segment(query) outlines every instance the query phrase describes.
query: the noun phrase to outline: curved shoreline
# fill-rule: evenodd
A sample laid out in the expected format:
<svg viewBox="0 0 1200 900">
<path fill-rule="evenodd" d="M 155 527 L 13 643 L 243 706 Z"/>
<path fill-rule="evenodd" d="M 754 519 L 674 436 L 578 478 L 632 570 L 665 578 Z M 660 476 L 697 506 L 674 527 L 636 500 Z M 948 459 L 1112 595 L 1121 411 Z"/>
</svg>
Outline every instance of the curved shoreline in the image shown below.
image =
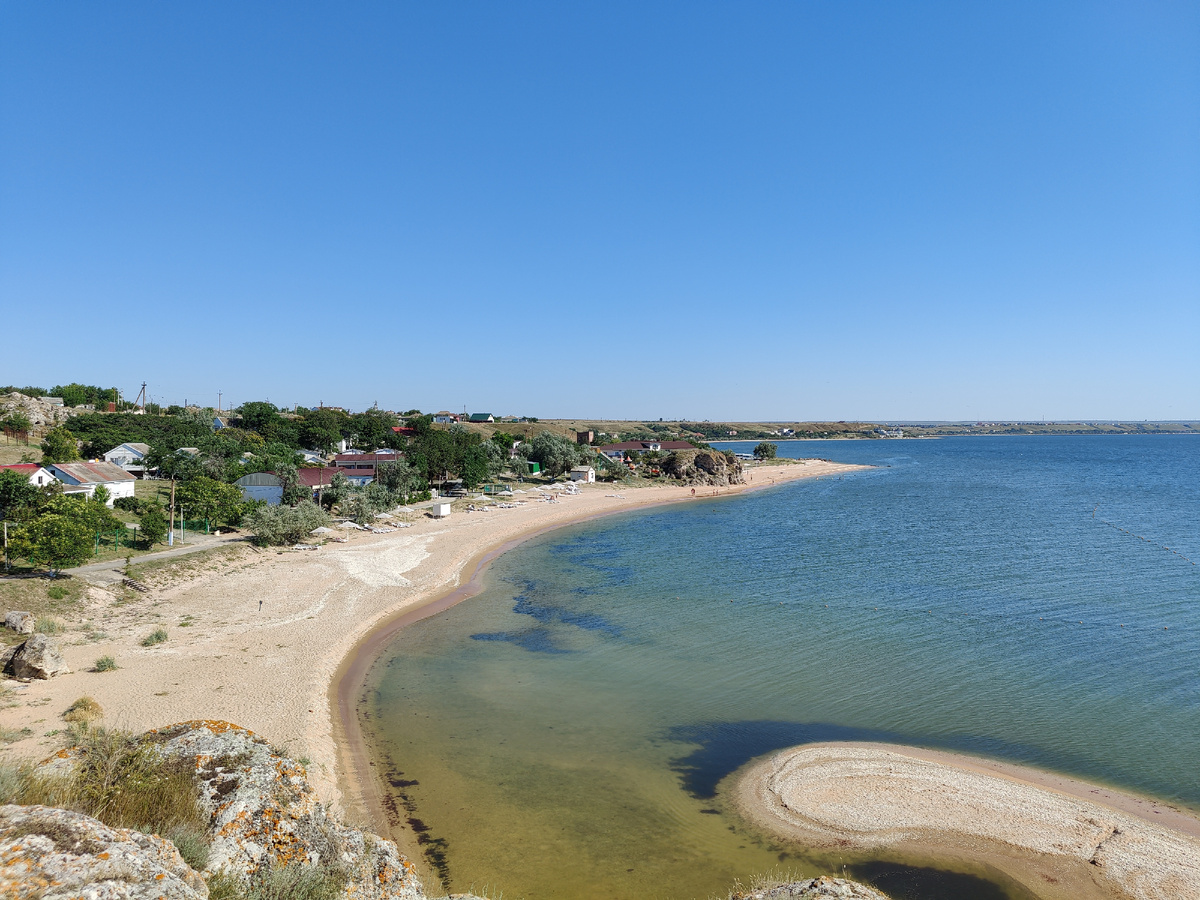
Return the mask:
<svg viewBox="0 0 1200 900">
<path fill-rule="evenodd" d="M 1200 820 L 1168 804 L 1038 769 L 984 758 L 898 745 L 857 742 L 800 745 L 759 759 L 734 776 L 729 799 L 741 815 L 765 832 L 810 846 L 854 850 L 891 849 L 947 858 L 969 859 L 990 864 L 1043 896 L 1057 898 L 1134 898 L 1138 900 L 1167 900 L 1200 895 Z"/>
<path fill-rule="evenodd" d="M 613 515 L 697 500 L 721 499 L 775 487 L 797 480 L 838 475 L 873 468 L 867 465 L 835 463 L 825 460 L 804 460 L 818 463 L 821 471 L 808 471 L 789 461 L 777 467 L 784 476 L 766 483 L 749 483 L 721 488 L 717 495 L 690 495 L 687 488 L 673 488 L 671 497 L 640 497 L 609 509 L 580 511 L 549 523 L 534 524 L 515 535 L 491 543 L 476 551 L 458 570 L 453 586 L 411 601 L 380 616 L 346 652 L 329 681 L 326 695 L 336 753 L 336 778 L 343 814 L 356 815 L 377 831 L 396 839 L 398 829 L 408 836 L 402 827 L 389 819 L 378 776 L 370 770 L 374 767 L 361 714 L 362 692 L 375 666 L 397 633 L 415 622 L 433 616 L 481 592 L 483 575 L 492 561 L 520 544 L 554 530 Z M 774 466 L 767 464 L 750 469 L 750 475 L 770 471 Z M 401 841 L 402 850 L 415 851 L 411 841 Z M 631 496 L 636 491 L 655 491 L 659 488 L 629 488 Z M 424 859 L 413 860 L 424 869 Z"/>
</svg>

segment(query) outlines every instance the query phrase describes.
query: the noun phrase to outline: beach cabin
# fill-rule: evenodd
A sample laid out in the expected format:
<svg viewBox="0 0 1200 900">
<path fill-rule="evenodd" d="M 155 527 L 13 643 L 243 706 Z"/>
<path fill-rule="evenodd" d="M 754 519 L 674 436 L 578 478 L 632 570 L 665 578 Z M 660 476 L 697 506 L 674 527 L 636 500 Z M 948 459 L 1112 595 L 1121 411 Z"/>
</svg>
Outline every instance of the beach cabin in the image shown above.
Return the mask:
<svg viewBox="0 0 1200 900">
<path fill-rule="evenodd" d="M 136 478 L 118 466 L 111 463 L 99 461 L 85 462 L 77 462 L 49 464 L 46 468 L 63 484 L 68 492 L 85 493 L 90 499 L 98 486 L 104 486 L 108 492 L 109 498 L 106 505 L 112 507 L 115 500 L 126 497 L 134 497 Z"/>
<path fill-rule="evenodd" d="M 269 506 L 282 504 L 283 482 L 275 473 L 266 472 L 248 474 L 236 480 L 234 484 L 241 492 L 244 500 L 265 500 Z"/>
<path fill-rule="evenodd" d="M 595 468 L 588 466 L 577 466 L 570 469 L 569 477 L 572 482 L 591 483 L 595 483 Z"/>
<path fill-rule="evenodd" d="M 439 500 L 432 503 L 431 512 L 434 518 L 444 518 L 449 516 L 451 511 L 451 501 L 447 500 Z"/>
</svg>

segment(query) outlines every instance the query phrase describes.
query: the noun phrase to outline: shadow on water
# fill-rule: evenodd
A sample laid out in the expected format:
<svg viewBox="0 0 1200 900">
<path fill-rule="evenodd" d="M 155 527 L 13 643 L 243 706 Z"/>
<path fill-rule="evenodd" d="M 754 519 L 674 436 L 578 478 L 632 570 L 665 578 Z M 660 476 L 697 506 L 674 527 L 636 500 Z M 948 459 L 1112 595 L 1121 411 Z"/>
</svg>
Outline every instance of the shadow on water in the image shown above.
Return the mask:
<svg viewBox="0 0 1200 900">
<path fill-rule="evenodd" d="M 893 900 L 1014 900 L 1014 894 L 999 885 L 977 876 L 928 867 L 912 866 L 887 861 L 872 861 L 846 867 L 846 874 L 853 879 L 873 886 Z M 1033 896 L 1022 891 L 1022 896 Z"/>
<path fill-rule="evenodd" d="M 910 735 L 896 732 L 831 724 L 760 720 L 679 725 L 669 728 L 666 736 L 671 741 L 699 746 L 689 754 L 673 759 L 671 769 L 681 776 L 683 789 L 698 800 L 715 797 L 719 782 L 752 760 L 771 752 L 802 744 L 845 741 L 876 742 L 928 747 L 942 750 L 987 756 L 1069 772 L 1095 771 L 1097 767 L 1094 762 L 1044 752 L 1038 748 L 983 736 L 960 735 L 949 738 L 917 741 Z M 1120 777 L 1113 772 L 1113 781 Z"/>
</svg>

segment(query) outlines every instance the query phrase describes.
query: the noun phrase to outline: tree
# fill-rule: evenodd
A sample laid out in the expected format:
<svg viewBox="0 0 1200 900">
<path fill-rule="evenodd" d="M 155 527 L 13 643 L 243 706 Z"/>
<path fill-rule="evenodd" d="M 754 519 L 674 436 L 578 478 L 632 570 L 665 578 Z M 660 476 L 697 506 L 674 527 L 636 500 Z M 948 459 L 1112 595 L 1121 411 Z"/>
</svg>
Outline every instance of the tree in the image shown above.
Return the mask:
<svg viewBox="0 0 1200 900">
<path fill-rule="evenodd" d="M 331 453 L 343 438 L 343 430 L 346 426 L 347 418 L 343 412 L 322 408 L 312 411 L 304 416 L 299 428 L 299 438 L 303 447 L 324 453 Z"/>
<path fill-rule="evenodd" d="M 75 436 L 64 427 L 60 426 L 52 429 L 47 433 L 41 445 L 44 461 L 50 463 L 68 462 L 79 459 L 78 445 Z"/>
<path fill-rule="evenodd" d="M 11 540 L 11 545 L 14 555 L 24 558 L 35 565 L 42 565 L 54 572 L 59 569 L 80 565 L 93 553 L 93 534 L 84 523 L 63 515 L 50 514 L 41 516 L 16 531 Z"/>
<path fill-rule="evenodd" d="M 110 496 L 109 490 L 103 485 L 97 485 L 90 500 L 93 502 L 99 503 L 107 507 Z"/>
<path fill-rule="evenodd" d="M 165 540 L 168 532 L 168 525 L 166 513 L 161 506 L 156 503 L 147 508 L 140 516 L 140 527 L 141 539 L 148 548 Z"/>
<path fill-rule="evenodd" d="M 543 431 L 535 437 L 531 443 L 528 458 L 539 463 L 543 472 L 552 478 L 556 477 L 570 470 L 579 460 L 578 444 L 564 437 L 548 431 Z"/>
<path fill-rule="evenodd" d="M 198 476 L 179 485 L 177 489 L 177 504 L 194 517 L 219 521 L 229 523 L 237 520 L 242 514 L 242 493 L 234 486 L 206 476 Z"/>
<path fill-rule="evenodd" d="M 396 436 L 392 429 L 397 423 L 394 417 L 380 410 L 372 409 L 350 417 L 350 426 L 353 432 L 353 442 L 355 447 L 366 451 L 370 451 L 394 445 Z"/>
<path fill-rule="evenodd" d="M 296 507 L 278 506 L 273 507 L 264 505 L 252 509 L 244 518 L 244 524 L 255 536 L 255 542 L 264 545 L 283 545 L 297 542 L 308 535 L 317 527 L 327 525 L 330 520 L 326 512 L 310 501 L 300 502 Z"/>
<path fill-rule="evenodd" d="M 0 426 L 5 430 L 6 440 L 11 436 L 18 437 L 28 445 L 28 433 L 33 424 L 28 416 L 23 410 L 14 409 L 0 422 Z"/>
<path fill-rule="evenodd" d="M 420 489 L 421 478 L 414 468 L 404 459 L 399 459 L 394 462 L 385 462 L 377 464 L 375 478 L 373 483 L 379 485 L 395 498 L 394 503 L 406 503 L 409 495 Z"/>
<path fill-rule="evenodd" d="M 771 442 L 763 441 L 756 445 L 753 451 L 754 457 L 759 460 L 772 459 L 776 458 L 778 448 L 776 444 Z"/>
<path fill-rule="evenodd" d="M 466 448 L 459 466 L 460 476 L 464 486 L 469 489 L 474 489 L 489 478 L 491 468 L 488 454 L 480 444 Z"/>
<path fill-rule="evenodd" d="M 11 518 L 17 510 L 35 505 L 40 497 L 38 489 L 29 482 L 28 478 L 12 470 L 5 469 L 0 471 L 0 518 Z"/>
</svg>

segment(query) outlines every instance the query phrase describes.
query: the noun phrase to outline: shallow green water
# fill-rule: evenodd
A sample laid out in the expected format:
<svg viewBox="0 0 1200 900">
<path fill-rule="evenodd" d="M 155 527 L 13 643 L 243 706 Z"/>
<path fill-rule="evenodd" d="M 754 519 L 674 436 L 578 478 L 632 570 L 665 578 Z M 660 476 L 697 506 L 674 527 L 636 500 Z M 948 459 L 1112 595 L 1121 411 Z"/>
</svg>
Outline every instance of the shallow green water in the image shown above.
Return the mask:
<svg viewBox="0 0 1200 900">
<path fill-rule="evenodd" d="M 496 560 L 482 595 L 401 633 L 389 652 L 369 714 L 392 789 L 425 840 L 423 848 L 454 890 L 489 887 L 515 898 L 707 897 L 725 892 L 734 880 L 782 867 L 810 874 L 842 871 L 871 880 L 897 897 L 1021 898 L 1022 892 L 981 869 L 984 880 L 882 866 L 879 860 L 825 857 L 752 833 L 727 807 L 719 784 L 740 765 L 772 749 L 820 739 L 878 739 L 991 754 L 1189 803 L 1200 799 L 1200 694 L 1194 662 L 1200 634 L 1200 578 L 1185 557 L 1200 558 L 1193 518 L 1200 501 L 1200 441 L 1154 438 L 1007 439 L 957 441 L 798 445 L 806 453 L 890 466 L 865 475 L 796 484 L 754 495 L 643 512 L 553 532 Z"/>
</svg>

